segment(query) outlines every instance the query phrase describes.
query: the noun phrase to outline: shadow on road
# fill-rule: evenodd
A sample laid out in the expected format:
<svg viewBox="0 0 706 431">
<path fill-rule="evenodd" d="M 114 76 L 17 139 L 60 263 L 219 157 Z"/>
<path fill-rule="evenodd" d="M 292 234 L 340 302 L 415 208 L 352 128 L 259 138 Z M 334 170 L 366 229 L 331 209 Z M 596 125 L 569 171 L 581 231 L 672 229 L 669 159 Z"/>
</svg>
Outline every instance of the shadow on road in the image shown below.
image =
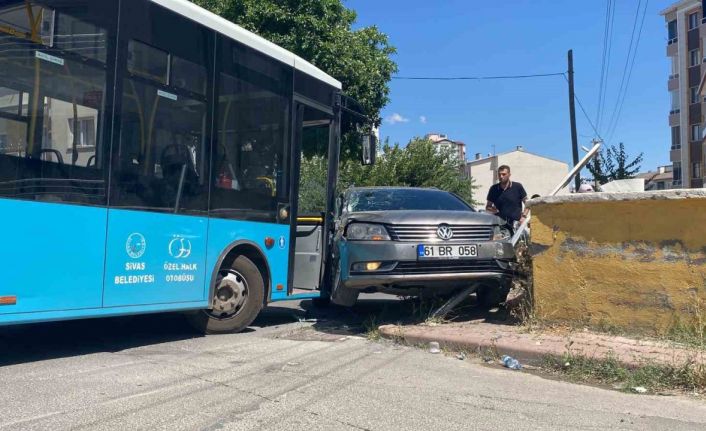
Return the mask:
<svg viewBox="0 0 706 431">
<path fill-rule="evenodd" d="M 54 359 L 104 352 L 117 352 L 127 349 L 194 338 L 203 336 L 192 329 L 180 313 L 155 314 L 19 325 L 0 327 L 0 366 Z M 318 307 L 310 300 L 270 304 L 244 333 L 299 322 L 314 322 L 312 329 L 323 334 L 334 335 L 362 335 L 384 324 L 414 324 L 426 321 L 433 306 L 438 304 L 411 299 L 401 299 L 392 295 L 362 295 L 357 304 L 351 308 L 334 306 Z M 445 319 L 453 321 L 468 321 L 479 320 L 501 324 L 513 324 L 503 309 L 493 313 L 478 309 L 472 296 Z"/>
<path fill-rule="evenodd" d="M 30 324 L 0 327 L 0 366 L 31 362 L 103 352 L 115 352 L 136 347 L 200 337 L 187 323 L 183 315 L 176 313 L 165 313 L 146 315 Z"/>
<path fill-rule="evenodd" d="M 301 320 L 315 321 L 313 328 L 324 333 L 360 335 L 376 330 L 378 326 L 389 324 L 412 325 L 429 321 L 462 322 L 479 321 L 502 325 L 513 325 L 518 322 L 508 311 L 501 307 L 489 311 L 476 306 L 475 296 L 471 296 L 459 305 L 443 319 L 434 319 L 430 317 L 433 311 L 443 303 L 442 301 L 421 300 L 417 298 L 401 299 L 394 297 L 366 299 L 363 295 L 352 309 L 331 305 L 327 307 L 316 307 L 312 301 L 305 301 L 301 302 L 302 315 Z"/>
</svg>

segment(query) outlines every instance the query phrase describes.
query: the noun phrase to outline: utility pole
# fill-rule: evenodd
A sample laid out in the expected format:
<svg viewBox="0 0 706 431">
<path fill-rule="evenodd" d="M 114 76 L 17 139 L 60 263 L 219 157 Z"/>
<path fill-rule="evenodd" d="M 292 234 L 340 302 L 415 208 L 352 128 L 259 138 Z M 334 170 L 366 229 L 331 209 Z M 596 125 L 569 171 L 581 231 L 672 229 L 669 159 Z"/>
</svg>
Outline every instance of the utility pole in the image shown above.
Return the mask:
<svg viewBox="0 0 706 431">
<path fill-rule="evenodd" d="M 576 128 L 575 107 L 574 84 L 573 54 L 573 50 L 568 50 L 568 73 L 569 95 L 570 122 L 571 128 L 572 149 L 574 166 L 578 164 L 579 160 L 578 153 L 577 130 Z M 575 177 L 575 192 L 578 192 L 581 182 L 579 172 Z"/>
</svg>

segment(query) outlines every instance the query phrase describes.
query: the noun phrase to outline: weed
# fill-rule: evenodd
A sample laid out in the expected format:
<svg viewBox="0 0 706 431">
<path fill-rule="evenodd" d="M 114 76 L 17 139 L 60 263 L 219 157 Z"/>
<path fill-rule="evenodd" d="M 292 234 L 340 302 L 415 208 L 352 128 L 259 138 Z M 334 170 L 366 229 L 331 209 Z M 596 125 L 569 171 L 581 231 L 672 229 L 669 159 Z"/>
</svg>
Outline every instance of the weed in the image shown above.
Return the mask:
<svg viewBox="0 0 706 431">
<path fill-rule="evenodd" d="M 381 339 L 381 335 L 379 329 L 379 325 L 375 316 L 371 315 L 367 317 L 363 323 L 363 327 L 365 330 L 366 338 L 371 341 L 377 341 Z"/>
<path fill-rule="evenodd" d="M 668 390 L 683 390 L 700 392 L 706 390 L 706 365 L 687 362 L 680 366 L 672 366 L 649 363 L 636 367 L 630 367 L 622 363 L 613 355 L 609 355 L 602 359 L 590 358 L 568 353 L 560 357 L 547 357 L 544 362 L 544 368 L 550 371 L 567 377 L 571 380 L 581 382 L 610 384 L 625 391 L 630 391 L 636 387 L 643 387 L 652 392 L 656 392 Z"/>
<path fill-rule="evenodd" d="M 706 348 L 706 305 L 703 300 L 696 293 L 692 292 L 691 297 L 691 302 L 685 313 L 677 316 L 666 334 L 666 338 L 700 348 Z"/>
</svg>

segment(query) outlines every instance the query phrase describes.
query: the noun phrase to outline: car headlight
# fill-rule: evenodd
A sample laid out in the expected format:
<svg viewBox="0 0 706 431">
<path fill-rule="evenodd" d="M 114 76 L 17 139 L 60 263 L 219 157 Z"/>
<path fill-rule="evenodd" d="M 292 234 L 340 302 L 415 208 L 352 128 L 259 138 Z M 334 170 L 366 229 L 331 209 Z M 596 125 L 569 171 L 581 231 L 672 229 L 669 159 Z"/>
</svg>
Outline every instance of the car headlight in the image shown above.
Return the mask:
<svg viewBox="0 0 706 431">
<path fill-rule="evenodd" d="M 509 229 L 505 227 L 499 226 L 495 226 L 494 229 L 493 240 L 497 241 L 500 240 L 509 240 L 511 237 L 511 233 Z"/>
<path fill-rule="evenodd" d="M 347 228 L 346 235 L 345 235 L 348 240 L 374 240 L 372 241 L 390 240 L 390 236 L 384 226 L 378 224 L 362 223 L 351 223 Z"/>
</svg>

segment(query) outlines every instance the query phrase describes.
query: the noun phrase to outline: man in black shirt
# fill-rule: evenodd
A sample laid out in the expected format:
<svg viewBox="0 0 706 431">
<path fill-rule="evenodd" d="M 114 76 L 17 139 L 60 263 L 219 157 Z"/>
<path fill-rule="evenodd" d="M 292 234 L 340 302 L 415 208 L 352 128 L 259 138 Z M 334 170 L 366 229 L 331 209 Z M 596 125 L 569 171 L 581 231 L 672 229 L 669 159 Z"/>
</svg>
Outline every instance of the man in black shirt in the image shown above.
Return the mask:
<svg viewBox="0 0 706 431">
<path fill-rule="evenodd" d="M 511 175 L 510 166 L 503 165 L 498 168 L 498 176 L 499 182 L 490 187 L 487 197 L 487 201 L 486 210 L 506 220 L 510 228 L 513 228 L 514 222 L 522 223 L 527 214 L 527 209 L 523 209 L 523 204 L 527 199 L 527 194 L 521 183 L 511 181 Z"/>
</svg>

